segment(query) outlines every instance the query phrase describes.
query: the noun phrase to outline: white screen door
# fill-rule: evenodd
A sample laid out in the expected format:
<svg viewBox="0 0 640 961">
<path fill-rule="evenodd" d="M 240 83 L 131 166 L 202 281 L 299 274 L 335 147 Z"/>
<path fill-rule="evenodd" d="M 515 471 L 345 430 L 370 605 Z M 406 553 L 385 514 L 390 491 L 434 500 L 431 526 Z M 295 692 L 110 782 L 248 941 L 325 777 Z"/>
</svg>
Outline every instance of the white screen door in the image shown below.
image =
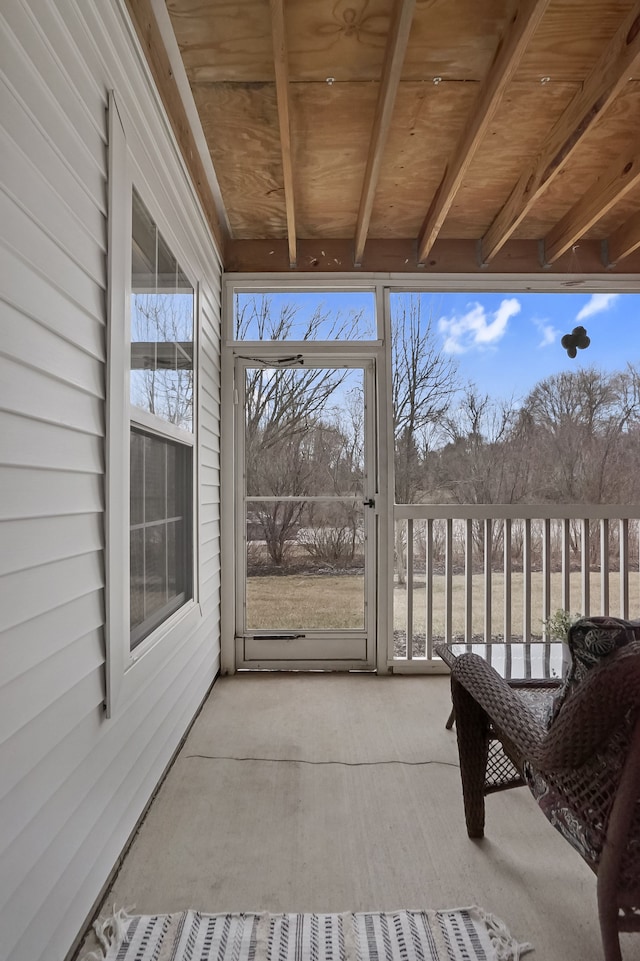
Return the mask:
<svg viewBox="0 0 640 961">
<path fill-rule="evenodd" d="M 235 367 L 236 437 L 236 667 L 349 670 L 375 667 L 375 539 L 376 523 L 374 359 L 337 364 L 297 355 L 277 360 L 237 359 Z"/>
</svg>

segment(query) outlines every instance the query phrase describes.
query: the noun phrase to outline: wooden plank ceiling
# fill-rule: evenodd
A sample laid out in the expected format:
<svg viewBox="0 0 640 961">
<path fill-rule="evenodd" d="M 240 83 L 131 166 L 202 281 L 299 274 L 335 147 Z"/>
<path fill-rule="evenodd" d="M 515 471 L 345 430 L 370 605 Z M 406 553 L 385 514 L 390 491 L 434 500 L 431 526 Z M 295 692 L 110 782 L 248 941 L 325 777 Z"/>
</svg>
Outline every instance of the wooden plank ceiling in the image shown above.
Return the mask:
<svg viewBox="0 0 640 961">
<path fill-rule="evenodd" d="M 153 13 L 153 0 L 128 0 L 129 8 L 183 152 L 221 247 L 226 270 L 490 272 L 630 275 L 640 270 L 640 3 L 629 0 L 184 0 L 167 0 L 167 10 L 217 178 L 222 208 L 206 177 Z"/>
</svg>

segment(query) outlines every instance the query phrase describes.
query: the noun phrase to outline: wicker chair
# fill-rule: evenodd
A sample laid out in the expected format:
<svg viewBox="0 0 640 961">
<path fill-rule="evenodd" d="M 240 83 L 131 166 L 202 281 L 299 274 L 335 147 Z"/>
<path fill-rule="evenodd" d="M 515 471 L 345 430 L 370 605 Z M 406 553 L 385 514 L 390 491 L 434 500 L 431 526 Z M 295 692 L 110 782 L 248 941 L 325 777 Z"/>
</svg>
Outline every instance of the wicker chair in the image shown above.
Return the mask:
<svg viewBox="0 0 640 961">
<path fill-rule="evenodd" d="M 497 738 L 550 821 L 578 851 L 597 875 L 597 898 L 605 961 L 622 961 L 619 931 L 640 931 L 640 628 L 627 622 L 618 622 L 627 633 L 626 642 L 584 674 L 545 728 L 519 696 L 479 655 L 463 654 L 452 667 L 452 695 L 456 721 L 466 824 L 469 837 L 480 838 L 484 833 L 487 756 L 491 739 Z M 590 624 L 606 620 L 592 617 Z"/>
</svg>

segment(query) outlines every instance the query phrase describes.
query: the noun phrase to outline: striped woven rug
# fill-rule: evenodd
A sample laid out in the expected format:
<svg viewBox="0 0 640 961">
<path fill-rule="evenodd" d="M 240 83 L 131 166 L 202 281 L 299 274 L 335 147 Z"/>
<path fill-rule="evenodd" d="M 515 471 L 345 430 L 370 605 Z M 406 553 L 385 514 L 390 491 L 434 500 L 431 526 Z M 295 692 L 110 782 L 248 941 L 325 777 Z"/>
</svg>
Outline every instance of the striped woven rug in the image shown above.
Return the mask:
<svg viewBox="0 0 640 961">
<path fill-rule="evenodd" d="M 104 950 L 86 956 L 84 961 L 101 958 L 105 961 L 517 961 L 532 945 L 517 943 L 500 920 L 476 907 L 443 911 L 402 911 L 386 913 L 304 914 L 247 913 L 243 914 L 205 914 L 189 911 L 178 914 L 131 917 L 121 912 L 96 923 L 95 930 Z"/>
</svg>

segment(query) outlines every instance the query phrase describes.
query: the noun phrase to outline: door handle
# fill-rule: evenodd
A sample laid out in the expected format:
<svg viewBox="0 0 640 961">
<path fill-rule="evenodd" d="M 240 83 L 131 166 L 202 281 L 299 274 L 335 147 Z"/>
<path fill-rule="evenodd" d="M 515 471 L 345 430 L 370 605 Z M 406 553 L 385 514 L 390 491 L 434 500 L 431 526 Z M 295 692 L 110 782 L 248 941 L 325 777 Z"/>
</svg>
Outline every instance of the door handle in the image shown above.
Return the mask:
<svg viewBox="0 0 640 961">
<path fill-rule="evenodd" d="M 375 508 L 375 499 L 373 498 L 368 498 L 363 501 L 363 506 L 371 508 Z"/>
</svg>

